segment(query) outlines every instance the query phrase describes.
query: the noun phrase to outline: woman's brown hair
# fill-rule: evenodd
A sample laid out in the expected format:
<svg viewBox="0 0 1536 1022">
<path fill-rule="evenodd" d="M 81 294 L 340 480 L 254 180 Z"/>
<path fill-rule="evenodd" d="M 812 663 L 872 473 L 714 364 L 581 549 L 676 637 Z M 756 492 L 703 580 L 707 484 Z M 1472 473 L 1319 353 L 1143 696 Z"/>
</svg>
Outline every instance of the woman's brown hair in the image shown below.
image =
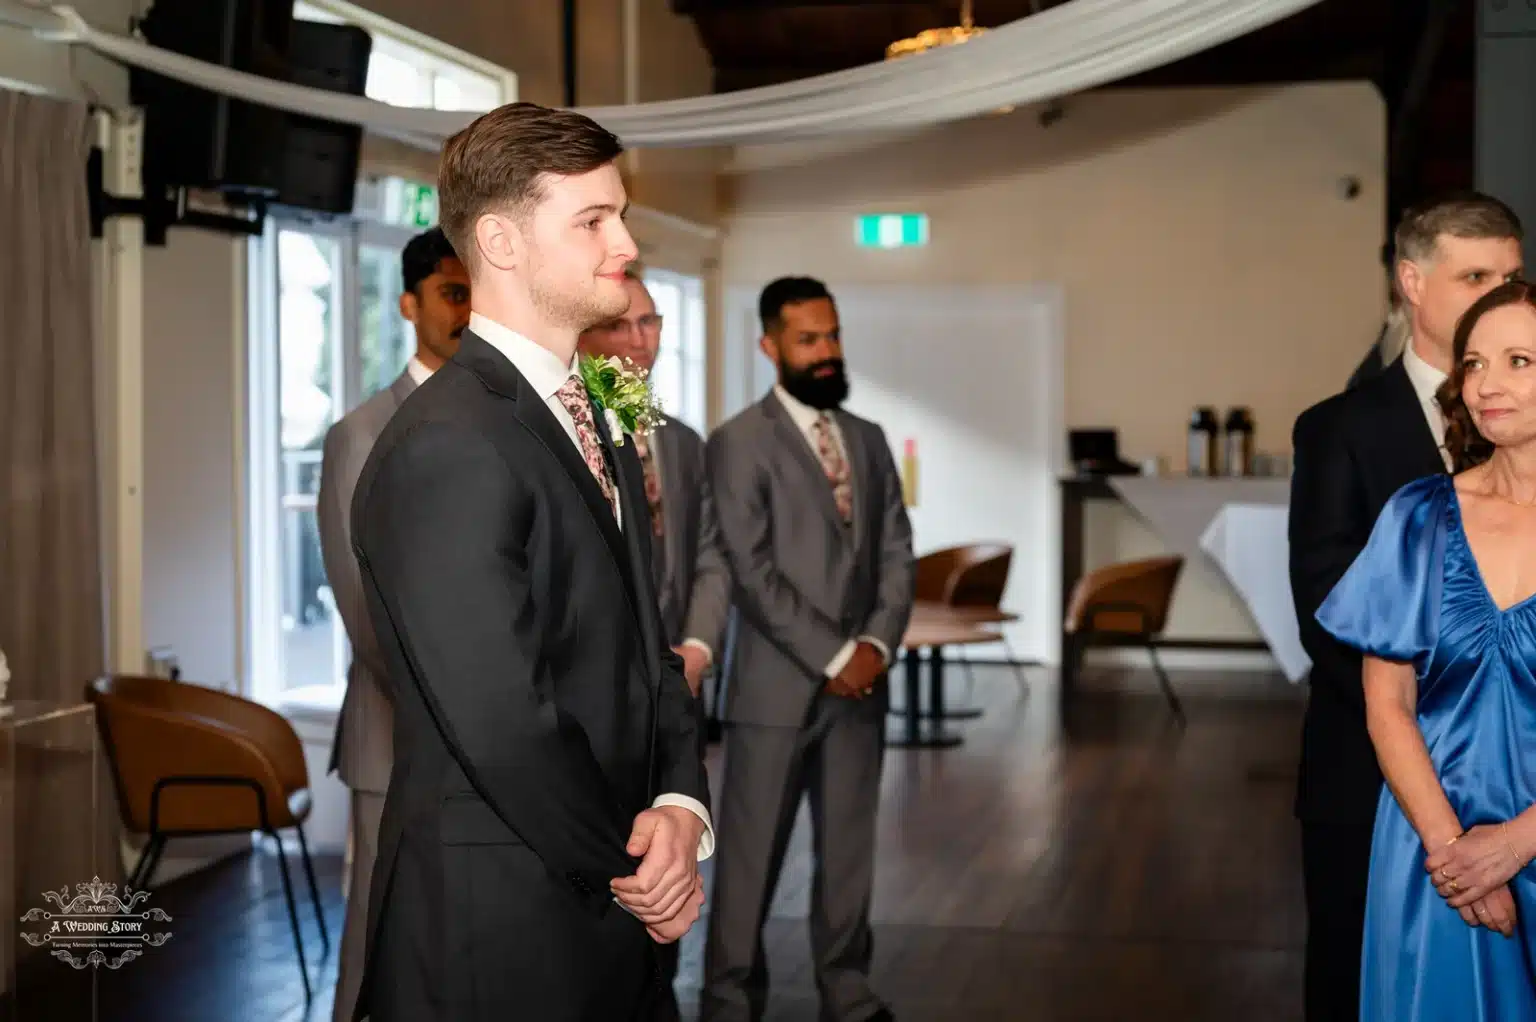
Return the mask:
<svg viewBox="0 0 1536 1022">
<path fill-rule="evenodd" d="M 1495 447 L 1478 432 L 1462 395 L 1466 372 L 1464 364 L 1470 336 L 1481 318 L 1496 308 L 1523 303 L 1536 308 L 1536 287 L 1523 280 L 1515 280 L 1499 285 L 1477 300 L 1463 315 L 1458 322 L 1453 342 L 1452 368 L 1449 376 L 1436 392 L 1436 398 L 1446 421 L 1445 445 L 1452 458 L 1452 472 L 1458 473 L 1487 461 Z"/>
</svg>

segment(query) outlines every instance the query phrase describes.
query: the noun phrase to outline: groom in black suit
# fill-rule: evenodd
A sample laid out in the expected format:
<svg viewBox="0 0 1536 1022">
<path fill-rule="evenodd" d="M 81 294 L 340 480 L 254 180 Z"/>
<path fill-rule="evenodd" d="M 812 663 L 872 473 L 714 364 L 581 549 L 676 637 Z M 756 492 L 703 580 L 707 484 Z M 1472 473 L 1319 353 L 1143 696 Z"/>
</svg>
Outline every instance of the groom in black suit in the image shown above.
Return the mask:
<svg viewBox="0 0 1536 1022">
<path fill-rule="evenodd" d="M 1308 919 L 1305 967 L 1306 1022 L 1355 1022 L 1359 1017 L 1362 941 L 1372 834 L 1383 779 L 1366 725 L 1361 655 L 1331 638 L 1314 618 L 1317 610 L 1362 550 L 1385 503 L 1402 485 L 1446 470 L 1444 427 L 1434 393 L 1449 374 L 1455 325 L 1473 301 L 1522 271 L 1520 222 L 1500 201 L 1477 193 L 1450 197 L 1407 211 L 1395 234 L 1396 284 L 1411 333 L 1399 359 L 1362 383 L 1303 412 L 1293 427 L 1294 464 L 1289 515 L 1290 580 L 1303 644 L 1312 660 L 1296 808 L 1301 823 L 1304 880 Z"/>
<path fill-rule="evenodd" d="M 658 624 L 642 471 L 631 439 L 614 435 L 575 371 L 578 334 L 625 311 L 624 267 L 638 254 L 622 219 L 626 206 L 616 137 L 579 114 L 519 102 L 485 114 L 446 144 L 439 171 L 441 225 L 471 273 L 473 312 L 456 356 L 404 402 L 376 443 L 356 489 L 353 535 L 372 618 L 395 690 L 395 759 L 385 802 L 370 909 L 367 963 L 356 1018 L 384 1022 L 615 1022 L 675 1018 L 677 1006 L 657 967 L 656 945 L 676 941 L 697 918 L 703 897 L 696 864 L 714 848 L 696 705 Z"/>
</svg>

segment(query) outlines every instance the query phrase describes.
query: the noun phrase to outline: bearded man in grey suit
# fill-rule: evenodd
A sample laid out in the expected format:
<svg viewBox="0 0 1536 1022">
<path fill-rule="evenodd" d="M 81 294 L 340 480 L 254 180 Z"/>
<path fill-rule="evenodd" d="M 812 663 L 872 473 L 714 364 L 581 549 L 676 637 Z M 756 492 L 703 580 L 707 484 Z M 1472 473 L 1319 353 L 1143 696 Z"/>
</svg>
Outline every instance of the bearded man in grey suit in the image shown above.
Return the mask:
<svg viewBox="0 0 1536 1022">
<path fill-rule="evenodd" d="M 715 663 L 730 609 L 729 580 L 705 477 L 704 441 L 692 427 L 668 416 L 664 424 L 647 437 L 635 436 L 636 451 L 642 462 L 652 533 L 653 571 L 665 640 L 684 660 L 686 680 L 696 699 L 700 694 L 703 675 Z M 663 321 L 640 275 L 631 267 L 625 270 L 625 286 L 631 305 L 622 316 L 584 331 L 578 342 L 582 354 L 623 358 L 650 373 L 659 351 Z"/>
<path fill-rule="evenodd" d="M 392 767 L 393 721 L 386 670 L 368 615 L 359 569 L 351 543 L 350 509 L 357 480 L 377 437 L 404 400 L 455 353 L 470 316 L 470 277 L 441 230 L 436 227 L 412 239 L 402 251 L 401 315 L 415 327 L 416 351 L 399 377 L 331 426 L 325 440 L 317 505 L 319 536 L 326 575 L 353 652 L 343 705 L 338 719 L 330 767 L 351 790 L 351 865 L 348 880 L 347 904 L 333 1013 L 334 1022 L 351 1022 L 363 971 L 370 878 L 376 853 L 381 815 Z"/>
<path fill-rule="evenodd" d="M 893 1018 L 869 984 L 875 827 L 888 697 L 886 673 L 911 616 L 915 575 L 911 530 L 894 461 L 882 428 L 839 409 L 848 394 L 836 303 L 819 280 L 791 277 L 771 282 L 760 295 L 761 348 L 778 369 L 778 385 L 762 400 L 713 432 L 706 446 L 709 477 L 739 620 L 731 684 L 724 710 L 725 771 L 718 812 L 718 853 L 706 950 L 702 1022 L 758 1022 L 766 1008 L 767 978 L 761 932 L 802 794 L 809 796 L 816 851 L 809 932 L 824 1021 L 867 1022 Z"/>
</svg>

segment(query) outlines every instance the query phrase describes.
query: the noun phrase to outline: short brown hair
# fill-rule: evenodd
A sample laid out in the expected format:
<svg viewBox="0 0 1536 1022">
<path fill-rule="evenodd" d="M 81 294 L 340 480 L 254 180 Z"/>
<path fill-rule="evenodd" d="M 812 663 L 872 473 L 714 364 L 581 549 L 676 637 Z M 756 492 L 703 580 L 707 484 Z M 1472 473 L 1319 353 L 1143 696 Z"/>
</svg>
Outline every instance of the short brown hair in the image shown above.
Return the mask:
<svg viewBox="0 0 1536 1022">
<path fill-rule="evenodd" d="M 484 114 L 449 139 L 444 146 L 438 176 L 439 219 L 444 232 L 473 277 L 479 256 L 473 235 L 476 221 L 485 213 L 496 211 L 525 216 L 540 201 L 544 175 L 582 175 L 614 161 L 624 150 L 618 137 L 583 114 L 524 102 L 507 104 Z"/>
<path fill-rule="evenodd" d="M 1439 238 L 1445 235 L 1466 239 L 1506 239 L 1523 240 L 1523 228 L 1517 215 L 1508 205 L 1493 197 L 1477 192 L 1458 192 L 1412 207 L 1404 213 L 1394 233 L 1395 259 L 1420 263 L 1431 261 Z"/>
<path fill-rule="evenodd" d="M 1491 311 L 1509 305 L 1526 304 L 1536 308 L 1536 286 L 1518 279 L 1497 286 L 1477 300 L 1463 315 L 1458 322 L 1454 338 L 1452 368 L 1448 377 L 1435 394 L 1446 422 L 1445 446 L 1452 457 L 1453 471 L 1458 473 L 1487 461 L 1492 455 L 1494 447 L 1476 428 L 1462 395 L 1466 372 L 1464 362 L 1471 334 L 1480 320 Z"/>
</svg>

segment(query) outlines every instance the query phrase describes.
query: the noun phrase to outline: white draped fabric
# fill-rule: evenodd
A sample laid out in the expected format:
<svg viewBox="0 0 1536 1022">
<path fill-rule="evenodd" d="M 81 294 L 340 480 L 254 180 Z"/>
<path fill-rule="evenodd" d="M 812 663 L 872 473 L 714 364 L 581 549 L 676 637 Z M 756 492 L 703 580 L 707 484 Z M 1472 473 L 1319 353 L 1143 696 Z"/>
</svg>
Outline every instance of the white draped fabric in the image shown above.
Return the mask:
<svg viewBox="0 0 1536 1022">
<path fill-rule="evenodd" d="M 927 126 L 1086 90 L 1181 59 L 1292 15 L 1318 0 L 1074 0 L 997 28 L 962 45 L 784 84 L 719 95 L 621 106 L 588 107 L 582 110 L 635 147 L 683 147 L 765 143 Z M 122 62 L 215 92 L 290 111 L 363 126 L 376 133 L 432 150 L 469 122 L 475 114 L 406 108 L 286 83 L 202 62 L 88 25 L 70 6 L 47 7 L 0 0 L 0 20 L 31 29 L 39 38 L 88 48 Z"/>
</svg>

